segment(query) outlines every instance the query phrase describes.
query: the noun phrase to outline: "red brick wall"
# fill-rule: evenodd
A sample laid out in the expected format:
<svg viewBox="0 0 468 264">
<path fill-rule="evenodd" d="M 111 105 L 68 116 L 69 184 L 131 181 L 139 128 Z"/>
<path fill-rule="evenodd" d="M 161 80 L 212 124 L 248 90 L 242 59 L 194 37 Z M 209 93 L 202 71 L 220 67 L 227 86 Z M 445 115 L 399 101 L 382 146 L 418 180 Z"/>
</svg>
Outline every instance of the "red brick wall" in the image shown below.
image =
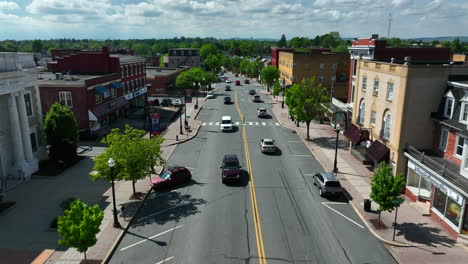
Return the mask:
<svg viewBox="0 0 468 264">
<path fill-rule="evenodd" d="M 431 218 L 443 227 L 444 230 L 446 231 L 452 236 L 456 239 L 458 238 L 458 232 L 454 230 L 454 229 L 435 213 L 431 211 Z"/>
<path fill-rule="evenodd" d="M 405 193 L 404 191 L 405 196 L 407 196 L 412 202 L 416 202 L 418 197 L 416 197 L 418 196 L 414 194 L 407 188 L 405 188 Z"/>
<path fill-rule="evenodd" d="M 380 60 L 384 60 L 388 61 L 392 58 L 399 60 L 404 60 L 404 57 L 409 56 L 415 61 L 419 60 L 426 61 L 449 61 L 451 58 L 451 52 L 449 48 L 375 48 L 374 59 Z"/>
<path fill-rule="evenodd" d="M 434 130 L 434 140 L 433 145 L 435 150 L 441 153 L 443 152 L 443 157 L 449 159 L 453 161 L 459 165 L 461 165 L 461 160 L 459 159 L 454 156 L 455 152 L 455 148 L 457 137 L 453 130 L 449 130 L 447 145 L 445 152 L 439 149 L 440 145 L 440 140 L 441 128 L 440 126 L 436 126 Z"/>
</svg>

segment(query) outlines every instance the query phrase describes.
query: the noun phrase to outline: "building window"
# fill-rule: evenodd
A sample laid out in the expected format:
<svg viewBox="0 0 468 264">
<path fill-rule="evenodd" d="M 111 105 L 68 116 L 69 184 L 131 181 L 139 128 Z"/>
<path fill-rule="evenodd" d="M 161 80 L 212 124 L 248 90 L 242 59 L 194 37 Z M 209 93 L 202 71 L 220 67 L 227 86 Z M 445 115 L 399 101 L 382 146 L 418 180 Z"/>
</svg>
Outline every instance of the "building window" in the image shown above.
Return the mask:
<svg viewBox="0 0 468 264">
<path fill-rule="evenodd" d="M 388 141 L 390 138 L 391 132 L 390 134 L 391 128 L 391 122 L 392 122 L 391 118 L 391 114 L 389 113 L 387 113 L 384 118 L 383 121 L 382 130 L 383 128 L 382 138 Z"/>
<path fill-rule="evenodd" d="M 324 76 L 319 76 L 319 82 L 322 83 L 323 83 L 324 79 Z"/>
<path fill-rule="evenodd" d="M 440 140 L 439 144 L 439 148 L 444 151 L 446 150 L 447 143 L 448 139 L 448 135 L 449 131 L 446 129 L 441 129 Z"/>
<path fill-rule="evenodd" d="M 332 65 L 332 69 L 336 69 L 337 68 L 337 64 L 336 63 Z"/>
<path fill-rule="evenodd" d="M 59 103 L 60 103 L 65 106 L 69 108 L 71 108 L 73 107 L 72 102 L 72 94 L 73 93 L 69 92 L 61 91 L 63 92 L 59 92 Z"/>
<path fill-rule="evenodd" d="M 131 92 L 131 88 L 130 83 L 128 80 L 126 83 L 127 89 L 127 93 L 130 93 Z"/>
<path fill-rule="evenodd" d="M 364 118 L 365 116 L 365 103 L 363 100 L 359 109 L 359 121 L 358 119 L 359 124 L 363 125 L 365 120 Z"/>
<path fill-rule="evenodd" d="M 121 73 L 122 77 L 125 77 L 124 67 L 121 67 Z"/>
<path fill-rule="evenodd" d="M 331 79 L 332 84 L 336 82 L 336 76 L 332 76 Z"/>
<path fill-rule="evenodd" d="M 24 95 L 25 104 L 26 108 L 27 116 L 32 116 L 32 108 L 30 95 L 31 94 L 27 93 L 25 94 Z"/>
<path fill-rule="evenodd" d="M 115 88 L 111 88 L 111 95 L 113 98 L 117 96 L 117 89 Z"/>
<path fill-rule="evenodd" d="M 320 69 L 324 69 L 325 67 L 325 65 L 321 63 L 320 65 Z"/>
<path fill-rule="evenodd" d="M 292 69 L 296 69 L 296 63 L 293 63 L 292 65 Z"/>
<path fill-rule="evenodd" d="M 365 91 L 366 91 L 367 82 L 367 78 L 368 77 L 364 76 L 362 78 L 362 90 Z"/>
<path fill-rule="evenodd" d="M 30 139 L 31 143 L 32 151 L 35 152 L 37 151 L 37 143 L 35 133 L 31 133 L 30 135 Z"/>
<path fill-rule="evenodd" d="M 374 79 L 373 94 L 373 95 L 377 95 L 378 94 L 379 86 L 379 81 L 378 79 Z"/>
<path fill-rule="evenodd" d="M 460 225 L 461 211 L 462 207 L 455 201 L 450 197 L 440 190 L 441 189 L 436 188 L 435 190 L 433 202 L 433 208 L 434 208 L 443 215 L 453 224 L 457 227 Z"/>
<path fill-rule="evenodd" d="M 452 113 L 453 109 L 454 99 L 449 97 L 446 97 L 445 105 L 444 110 L 444 116 L 448 118 L 450 118 L 452 117 Z"/>
<path fill-rule="evenodd" d="M 373 110 L 371 110 L 370 123 L 371 125 L 375 125 L 376 121 L 376 112 Z"/>
<path fill-rule="evenodd" d="M 462 158 L 464 145 L 464 139 L 463 137 L 457 136 L 457 138 L 455 148 L 455 154 L 454 156 L 458 157 L 460 159 Z"/>
<path fill-rule="evenodd" d="M 468 121 L 468 103 L 464 102 L 462 104 L 460 116 L 460 122 L 462 122 L 467 123 Z"/>
<path fill-rule="evenodd" d="M 96 104 L 101 102 L 102 100 L 102 94 L 100 93 L 96 94 L 95 95 L 95 100 Z"/>
<path fill-rule="evenodd" d="M 395 83 L 389 82 L 387 84 L 387 91 L 386 98 L 387 100 L 391 100 L 393 98 L 394 84 Z"/>
</svg>

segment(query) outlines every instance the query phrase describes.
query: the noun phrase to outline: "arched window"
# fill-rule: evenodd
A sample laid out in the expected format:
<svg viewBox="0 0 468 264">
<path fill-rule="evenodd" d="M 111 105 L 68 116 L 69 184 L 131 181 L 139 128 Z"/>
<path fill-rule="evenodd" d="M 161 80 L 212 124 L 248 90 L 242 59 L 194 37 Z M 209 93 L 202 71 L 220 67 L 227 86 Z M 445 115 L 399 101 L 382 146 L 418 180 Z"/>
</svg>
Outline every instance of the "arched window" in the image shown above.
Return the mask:
<svg viewBox="0 0 468 264">
<path fill-rule="evenodd" d="M 382 138 L 388 141 L 390 140 L 391 133 L 392 119 L 391 115 L 389 111 L 387 111 L 384 115 L 382 123 Z"/>
<path fill-rule="evenodd" d="M 363 99 L 362 98 L 359 110 L 359 116 L 358 120 L 359 124 L 364 125 L 365 118 L 364 120 L 365 114 L 365 103 Z"/>
</svg>

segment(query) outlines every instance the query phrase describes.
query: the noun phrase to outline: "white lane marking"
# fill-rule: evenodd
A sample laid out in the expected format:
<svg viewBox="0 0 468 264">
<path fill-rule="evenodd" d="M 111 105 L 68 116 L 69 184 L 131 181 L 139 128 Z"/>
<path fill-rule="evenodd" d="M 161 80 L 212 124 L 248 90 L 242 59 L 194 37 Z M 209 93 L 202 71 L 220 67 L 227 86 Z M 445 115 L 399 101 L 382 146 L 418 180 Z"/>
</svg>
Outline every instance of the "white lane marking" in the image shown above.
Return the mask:
<svg viewBox="0 0 468 264">
<path fill-rule="evenodd" d="M 312 157 L 312 155 L 306 155 L 298 154 L 294 154 L 294 156 L 303 157 Z"/>
<path fill-rule="evenodd" d="M 252 122 L 248 122 L 249 125 L 252 125 Z"/>
<path fill-rule="evenodd" d="M 209 122 L 208 125 L 210 126 L 214 123 L 211 122 Z"/>
<path fill-rule="evenodd" d="M 339 202 L 323 202 L 321 203 L 328 204 L 342 205 L 346 205 L 349 203 Z"/>
<path fill-rule="evenodd" d="M 302 174 L 305 176 L 314 176 L 316 174 Z"/>
<path fill-rule="evenodd" d="M 202 126 L 204 126 L 208 123 L 204 122 L 203 121 Z"/>
<path fill-rule="evenodd" d="M 348 217 L 339 212 L 328 205 L 324 202 L 322 202 L 323 205 L 327 207 L 331 210 L 342 216 L 351 222 L 355 224 L 363 229 L 364 229 L 364 227 Z"/>
<path fill-rule="evenodd" d="M 262 122 L 262 125 L 265 126 L 267 124 L 264 122 Z"/>
<path fill-rule="evenodd" d="M 137 245 L 154 238 L 162 235 L 172 231 L 179 228 L 183 226 L 184 225 L 180 225 L 175 227 L 160 233 L 150 237 L 137 242 L 130 245 L 121 249 L 121 251 L 123 251 L 127 249 Z"/>
<path fill-rule="evenodd" d="M 187 167 L 185 168 L 192 170 L 197 170 L 197 168 Z"/>
<path fill-rule="evenodd" d="M 215 125 L 217 126 L 221 123 L 218 122 L 216 122 Z"/>
<path fill-rule="evenodd" d="M 137 220 L 140 221 L 147 218 L 157 215 L 161 213 L 163 213 L 167 211 L 175 209 L 179 207 L 180 207 L 185 205 L 180 205 L 178 206 L 166 209 L 162 211 L 148 215 Z"/>
<path fill-rule="evenodd" d="M 281 125 L 280 124 L 276 122 L 275 125 L 277 126 Z"/>
<path fill-rule="evenodd" d="M 161 261 L 156 263 L 157 264 L 161 264 L 165 263 L 165 262 L 173 259 L 175 257 L 173 256 L 168 258 L 167 258 Z"/>
<path fill-rule="evenodd" d="M 289 143 L 300 143 L 301 142 L 302 144 L 302 141 L 286 141 Z"/>
<path fill-rule="evenodd" d="M 241 99 L 241 101 L 246 101 L 243 99 Z"/>
<path fill-rule="evenodd" d="M 259 125 L 259 122 L 255 122 L 255 125 Z"/>
<path fill-rule="evenodd" d="M 241 123 L 239 122 L 235 122 L 235 125 L 239 125 Z"/>
</svg>

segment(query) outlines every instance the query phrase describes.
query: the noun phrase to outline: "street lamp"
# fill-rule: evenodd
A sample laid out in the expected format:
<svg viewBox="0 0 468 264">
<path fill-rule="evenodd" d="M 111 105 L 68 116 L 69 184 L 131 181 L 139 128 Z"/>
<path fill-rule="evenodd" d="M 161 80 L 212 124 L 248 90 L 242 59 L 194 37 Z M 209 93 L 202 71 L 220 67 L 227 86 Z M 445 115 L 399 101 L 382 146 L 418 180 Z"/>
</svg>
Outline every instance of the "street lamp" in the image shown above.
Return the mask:
<svg viewBox="0 0 468 264">
<path fill-rule="evenodd" d="M 180 105 L 180 110 L 179 108 L 180 112 L 179 110 L 180 116 L 179 115 L 180 124 L 180 134 L 183 134 L 182 127 L 182 105 Z"/>
<path fill-rule="evenodd" d="M 198 88 L 197 91 L 196 96 L 196 100 L 195 109 L 199 108 L 198 107 Z M 195 81 L 193 84 L 194 87 L 197 87 Z"/>
<path fill-rule="evenodd" d="M 113 226 L 116 228 L 121 228 L 121 226 L 119 222 L 118 223 L 116 204 L 115 197 L 114 178 L 113 170 L 114 168 L 115 162 L 111 156 L 108 161 L 108 165 L 110 169 L 111 179 L 112 188 L 113 204 L 113 215 L 114 221 Z"/>
<path fill-rule="evenodd" d="M 187 111 L 186 102 L 186 97 L 188 96 L 185 96 L 184 101 L 184 112 L 185 110 L 184 119 L 184 123 L 186 127 L 188 124 L 187 119 L 186 121 L 187 115 L 186 109 Z"/>
<path fill-rule="evenodd" d="M 206 80 L 207 79 L 203 78 L 203 84 L 205 87 L 205 98 L 207 96 L 208 88 L 208 87 L 205 82 Z"/>
<path fill-rule="evenodd" d="M 333 172 L 338 172 L 337 163 L 337 159 L 338 143 L 338 139 L 340 130 L 340 126 L 339 124 L 335 124 L 336 138 L 335 155 L 334 163 L 334 167 Z"/>
</svg>

